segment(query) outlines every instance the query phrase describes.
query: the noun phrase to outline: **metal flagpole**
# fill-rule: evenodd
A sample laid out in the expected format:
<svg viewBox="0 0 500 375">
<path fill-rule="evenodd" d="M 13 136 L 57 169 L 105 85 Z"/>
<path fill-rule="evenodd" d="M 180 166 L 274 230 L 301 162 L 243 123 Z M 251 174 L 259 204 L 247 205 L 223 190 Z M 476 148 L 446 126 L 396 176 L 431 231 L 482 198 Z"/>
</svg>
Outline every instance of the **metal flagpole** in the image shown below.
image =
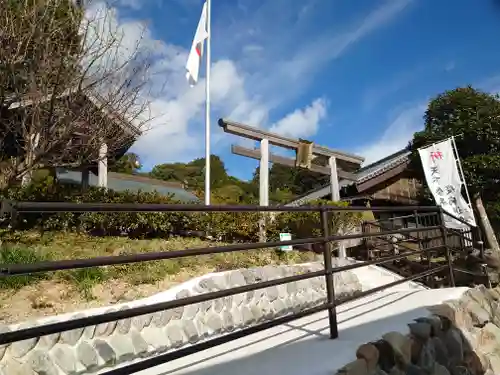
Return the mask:
<svg viewBox="0 0 500 375">
<path fill-rule="evenodd" d="M 206 29 L 207 27 L 206 52 L 206 79 L 205 92 L 206 96 L 205 115 L 205 205 L 210 205 L 211 190 L 210 177 L 211 176 L 210 159 L 211 154 L 210 147 L 210 79 L 211 57 L 211 0 L 206 0 L 207 12 Z"/>
</svg>

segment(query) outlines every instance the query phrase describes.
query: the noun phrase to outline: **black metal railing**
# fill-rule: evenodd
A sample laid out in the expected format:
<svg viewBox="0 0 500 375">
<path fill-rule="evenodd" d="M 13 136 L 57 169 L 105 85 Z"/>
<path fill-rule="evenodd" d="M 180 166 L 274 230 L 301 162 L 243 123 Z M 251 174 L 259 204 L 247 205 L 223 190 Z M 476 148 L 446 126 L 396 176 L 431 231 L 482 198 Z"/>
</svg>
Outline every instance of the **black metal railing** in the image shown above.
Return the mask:
<svg viewBox="0 0 500 375">
<path fill-rule="evenodd" d="M 325 310 L 328 312 L 330 335 L 332 339 L 339 337 L 336 306 L 357 299 L 409 281 L 421 279 L 437 273 L 447 272 L 449 285 L 455 286 L 451 248 L 447 244 L 448 230 L 444 227 L 443 212 L 439 207 L 431 206 L 389 207 L 371 207 L 370 210 L 376 212 L 414 212 L 416 216 L 434 214 L 438 221 L 432 225 L 384 230 L 373 233 L 360 233 L 340 235 L 331 233 L 331 214 L 337 212 L 358 212 L 367 211 L 366 207 L 309 206 L 291 207 L 233 206 L 228 205 L 216 206 L 164 204 L 65 203 L 39 202 L 19 202 L 3 201 L 2 206 L 2 214 L 10 214 L 14 217 L 31 213 L 94 212 L 316 212 L 320 214 L 322 236 L 282 241 L 247 243 L 172 251 L 163 251 L 130 255 L 105 256 L 88 259 L 81 259 L 50 261 L 31 264 L 0 264 L 0 277 L 73 269 L 107 266 L 158 260 L 259 249 L 266 249 L 289 245 L 322 244 L 324 266 L 323 270 L 255 283 L 164 302 L 95 315 L 8 332 L 0 334 L 0 346 L 23 340 L 162 311 L 260 289 L 323 276 L 326 284 L 326 302 L 322 304 L 254 325 L 205 341 L 105 372 L 104 375 L 122 375 L 135 373 L 227 342 Z M 447 260 L 446 264 L 430 268 L 423 272 L 348 297 L 336 298 L 333 274 L 372 265 L 379 265 L 419 254 L 424 254 L 435 250 L 444 251 Z M 439 246 L 415 249 L 407 249 L 403 252 L 363 262 L 359 262 L 338 267 L 332 266 L 332 242 L 357 238 L 382 237 L 397 234 L 410 234 L 430 232 L 440 230 L 442 242 Z"/>
</svg>

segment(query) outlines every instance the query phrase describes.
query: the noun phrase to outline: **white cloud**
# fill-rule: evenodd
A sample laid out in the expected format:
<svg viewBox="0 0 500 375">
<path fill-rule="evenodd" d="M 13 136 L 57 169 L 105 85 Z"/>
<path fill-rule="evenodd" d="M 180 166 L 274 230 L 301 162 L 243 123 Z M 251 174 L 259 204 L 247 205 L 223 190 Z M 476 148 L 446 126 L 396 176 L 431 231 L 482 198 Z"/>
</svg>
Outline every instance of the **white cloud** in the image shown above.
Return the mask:
<svg viewBox="0 0 500 375">
<path fill-rule="evenodd" d="M 235 7 L 228 3 L 224 14 L 219 14 L 220 21 L 213 26 L 214 43 L 219 45 L 222 51 L 240 51 L 236 54 L 238 63 L 252 76 L 252 85 L 248 88 L 251 93 L 265 96 L 268 107 L 273 108 L 302 93 L 327 64 L 343 55 L 351 47 L 387 24 L 403 11 L 413 0 L 386 1 L 361 18 L 348 23 L 342 30 L 336 24 L 346 25 L 345 21 L 328 23 L 323 26 L 320 33 L 310 29 L 310 25 L 316 25 L 315 17 L 322 13 L 335 12 L 335 2 L 321 2 L 321 7 L 316 0 L 304 0 L 298 8 L 296 3 L 289 0 L 276 0 L 263 2 L 258 6 L 253 5 L 256 0 L 239 0 L 239 7 Z M 248 53 L 249 50 L 255 52 L 255 46 L 259 46 L 260 53 Z"/>
<path fill-rule="evenodd" d="M 296 138 L 305 138 L 314 135 L 318 130 L 320 122 L 326 117 L 327 111 L 326 100 L 319 98 L 313 101 L 310 105 L 302 109 L 297 109 L 284 117 L 272 126 L 270 130 L 279 134 Z"/>
<path fill-rule="evenodd" d="M 301 22 L 314 14 L 314 0 L 310 0 L 301 6 L 302 12 L 297 13 L 288 1 L 280 0 L 265 2 L 257 9 L 250 0 L 239 0 L 238 4 L 228 3 L 224 5 L 245 15 L 236 17 L 230 12 L 226 14 L 233 22 L 228 21 L 221 10 L 213 25 L 213 47 L 225 50 L 230 57 L 213 61 L 211 83 L 213 148 L 225 146 L 228 139 L 221 133 L 216 131 L 215 119 L 222 116 L 256 126 L 264 126 L 268 121 L 272 110 L 303 90 L 311 76 L 327 63 L 343 54 L 347 48 L 384 24 L 405 8 L 412 0 L 389 1 L 369 14 L 353 27 L 342 32 L 327 30 L 318 38 L 304 39 L 300 25 L 293 26 L 298 14 Z M 125 60 L 128 52 L 140 45 L 141 49 L 154 55 L 155 62 L 150 71 L 149 93 L 151 122 L 150 129 L 133 147 L 133 151 L 139 153 L 145 164 L 150 166 L 157 163 L 188 160 L 203 155 L 205 82 L 201 79 L 196 87 L 189 89 L 184 76 L 188 45 L 182 47 L 154 38 L 149 28 L 144 24 L 135 20 L 121 20 L 115 8 L 109 24 L 119 29 L 123 38 L 120 52 Z M 327 113 L 325 99 L 316 99 L 306 108 L 293 110 L 272 125 L 272 130 L 294 137 L 313 137 Z M 122 6 L 136 9 L 145 3 L 135 0 L 119 0 Z M 95 3 L 90 10 L 96 11 L 103 3 Z M 274 27 L 276 32 L 269 32 L 269 27 Z M 291 31 L 284 34 L 283 29 Z M 104 33 L 102 29 L 95 32 Z"/>
<path fill-rule="evenodd" d="M 445 65 L 444 69 L 446 72 L 450 72 L 454 70 L 456 67 L 456 63 L 455 61 L 451 61 L 449 62 Z"/>
<path fill-rule="evenodd" d="M 406 147 L 412 138 L 414 133 L 423 129 L 423 116 L 427 106 L 426 104 L 421 104 L 405 109 L 399 112 L 386 129 L 380 138 L 357 149 L 354 153 L 365 157 L 365 165 L 381 159 Z"/>
</svg>

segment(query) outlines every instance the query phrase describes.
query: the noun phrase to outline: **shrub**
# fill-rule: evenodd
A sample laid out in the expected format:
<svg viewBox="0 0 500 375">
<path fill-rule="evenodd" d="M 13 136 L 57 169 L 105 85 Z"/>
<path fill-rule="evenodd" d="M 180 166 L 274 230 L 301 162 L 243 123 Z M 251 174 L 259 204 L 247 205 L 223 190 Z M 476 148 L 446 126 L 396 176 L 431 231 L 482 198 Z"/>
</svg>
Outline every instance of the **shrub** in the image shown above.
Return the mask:
<svg viewBox="0 0 500 375">
<path fill-rule="evenodd" d="M 293 234 L 295 238 L 317 237 L 322 235 L 323 231 L 320 214 L 319 212 L 287 212 L 278 215 L 271 227 L 271 235 L 273 239 L 279 239 L 279 232 L 288 232 Z M 328 216 L 331 234 L 335 234 L 339 232 L 347 233 L 360 225 L 362 221 L 362 214 L 358 212 L 339 211 L 333 212 L 328 212 Z M 326 200 L 317 200 L 309 202 L 311 206 L 319 205 L 345 207 L 349 205 L 345 202 L 337 202 Z"/>
<path fill-rule="evenodd" d="M 259 237 L 259 221 L 262 214 L 255 212 L 238 212 L 226 213 L 222 212 L 206 213 L 161 212 L 145 213 L 93 213 L 32 213 L 19 215 L 10 229 L 18 230 L 37 229 L 45 231 L 79 231 L 102 236 L 118 236 L 122 235 L 137 238 L 167 237 L 173 234 L 186 233 L 194 231 L 203 231 L 224 242 L 245 241 L 257 241 Z M 164 196 L 154 192 L 119 192 L 103 188 L 91 187 L 84 191 L 78 186 L 56 184 L 49 178 L 42 182 L 24 187 L 12 188 L 0 193 L 0 198 L 16 201 L 113 203 L 145 203 L 164 204 L 181 203 L 168 196 Z M 275 220 L 267 220 L 268 238 L 278 240 L 280 232 L 287 231 L 293 233 L 295 239 L 321 235 L 322 231 L 319 212 L 297 212 L 295 213 L 282 213 L 276 216 Z M 331 212 L 329 216 L 334 233 L 340 229 L 347 230 L 359 224 L 361 215 L 348 212 Z M 334 202 L 323 200 L 311 202 L 314 206 L 320 204 L 346 206 L 343 202 Z M 0 224 L 5 228 L 12 222 L 6 216 Z"/>
</svg>

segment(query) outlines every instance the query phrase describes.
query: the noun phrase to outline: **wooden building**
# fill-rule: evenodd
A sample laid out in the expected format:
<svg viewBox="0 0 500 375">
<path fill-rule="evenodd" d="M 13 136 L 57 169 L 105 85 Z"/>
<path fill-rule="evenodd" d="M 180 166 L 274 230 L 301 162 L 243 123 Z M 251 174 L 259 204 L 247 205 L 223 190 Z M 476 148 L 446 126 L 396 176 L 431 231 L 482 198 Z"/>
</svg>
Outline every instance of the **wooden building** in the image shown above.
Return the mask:
<svg viewBox="0 0 500 375">
<path fill-rule="evenodd" d="M 398 206 L 417 205 L 421 188 L 421 184 L 413 175 L 409 167 L 409 157 L 411 153 L 408 149 L 403 149 L 382 159 L 361 168 L 354 173 L 354 181 L 341 179 L 339 182 L 341 200 L 350 201 L 353 205 L 360 206 L 365 206 L 369 201 L 372 206 Z M 330 187 L 329 184 L 302 196 L 287 204 L 291 206 L 301 205 L 313 200 L 320 199 L 328 199 L 330 194 Z"/>
<path fill-rule="evenodd" d="M 28 146 L 23 132 L 27 130 L 21 126 L 15 126 L 17 122 L 24 121 L 31 116 L 30 112 L 33 105 L 46 106 L 54 100 L 60 103 L 61 111 L 67 111 L 66 118 L 74 123 L 67 128 L 59 130 L 64 133 L 63 142 L 56 143 L 50 151 L 59 156 L 48 165 L 43 165 L 44 169 L 64 168 L 80 172 L 82 185 L 88 185 L 90 173 L 94 173 L 98 178 L 98 186 L 107 187 L 108 183 L 108 165 L 123 156 L 142 133 L 141 129 L 131 121 L 125 118 L 123 114 L 111 109 L 111 105 L 95 93 L 76 89 L 67 90 L 55 98 L 53 95 L 46 95 L 35 102 L 31 100 L 17 101 L 10 103 L 8 107 L 0 108 L 0 127 L 2 131 L 2 158 L 10 158 L 27 159 L 30 153 L 35 153 L 38 142 L 45 142 L 45 150 L 51 137 L 57 137 L 58 129 L 46 129 L 40 126 L 34 128 L 38 133 L 33 135 L 33 139 L 39 139 Z M 38 108 L 36 113 L 44 113 L 42 109 Z M 67 135 L 68 128 L 72 133 Z"/>
</svg>

